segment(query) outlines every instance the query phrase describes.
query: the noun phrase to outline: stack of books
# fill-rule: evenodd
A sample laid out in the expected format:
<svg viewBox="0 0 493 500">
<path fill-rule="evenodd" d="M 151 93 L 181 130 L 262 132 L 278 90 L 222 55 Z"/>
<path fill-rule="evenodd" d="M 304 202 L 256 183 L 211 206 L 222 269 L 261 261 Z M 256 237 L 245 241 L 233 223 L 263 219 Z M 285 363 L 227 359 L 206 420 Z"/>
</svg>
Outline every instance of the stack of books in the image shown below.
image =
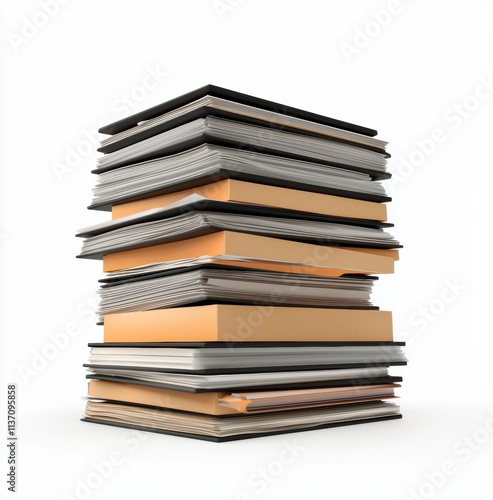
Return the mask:
<svg viewBox="0 0 493 500">
<path fill-rule="evenodd" d="M 223 441 L 343 425 L 401 418 L 399 407 L 393 401 L 401 377 L 389 375 L 389 366 L 407 364 L 401 342 L 393 342 L 391 313 L 374 306 L 369 298 L 377 275 L 392 273 L 400 245 L 389 233 L 385 203 L 390 201 L 380 180 L 388 180 L 386 142 L 376 138 L 375 130 L 210 85 L 99 129 L 109 136 L 101 142 L 96 184 L 91 209 L 111 211 L 112 220 L 79 230 L 83 242 L 80 258 L 102 259 L 105 276 L 101 281 L 99 315 L 104 328 L 104 343 L 90 344 L 88 367 L 89 391 L 84 421 L 120 426 L 214 441 Z"/>
</svg>

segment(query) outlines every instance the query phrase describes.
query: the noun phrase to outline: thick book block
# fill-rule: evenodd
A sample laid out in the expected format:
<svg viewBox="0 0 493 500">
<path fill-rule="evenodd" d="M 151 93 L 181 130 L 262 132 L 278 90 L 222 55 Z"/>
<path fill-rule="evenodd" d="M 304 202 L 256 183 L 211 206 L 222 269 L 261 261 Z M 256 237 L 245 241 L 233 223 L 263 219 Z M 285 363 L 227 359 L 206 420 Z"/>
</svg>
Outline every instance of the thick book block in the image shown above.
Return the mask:
<svg viewBox="0 0 493 500">
<path fill-rule="evenodd" d="M 311 273 L 332 276 L 351 273 L 374 274 L 388 274 L 394 272 L 394 262 L 398 257 L 398 251 L 390 249 L 350 249 L 342 247 L 329 247 L 228 231 L 222 231 L 215 233 L 179 241 L 107 254 L 103 258 L 103 271 L 108 272 L 153 263 L 182 259 L 195 258 L 203 256 L 218 256 L 225 255 L 264 260 L 263 265 L 259 268 L 276 271 Z M 259 267 L 261 262 L 251 267 Z"/>
<path fill-rule="evenodd" d="M 115 170 L 97 167 L 93 172 L 98 174 L 98 179 L 93 191 L 93 202 L 89 208 L 94 209 L 111 211 L 112 205 L 197 187 L 227 179 L 331 195 L 335 196 L 381 203 L 391 201 L 383 185 L 372 181 L 372 175 L 355 172 L 350 169 L 320 164 L 313 161 L 303 161 L 281 156 L 216 145 L 207 143 L 175 154 L 162 156 L 145 162 L 133 163 Z"/>
<path fill-rule="evenodd" d="M 143 311 L 104 315 L 104 342 L 201 342 L 220 341 L 233 343 L 238 342 L 272 342 L 285 341 L 289 342 L 334 341 L 393 341 L 392 318 L 390 311 L 329 309 L 270 306 L 218 305 L 210 305 Z"/>
<path fill-rule="evenodd" d="M 116 134 L 135 127 L 141 122 L 148 121 L 198 100 L 206 96 L 211 96 L 264 110 L 281 114 L 287 117 L 293 117 L 337 128 L 372 137 L 377 135 L 377 131 L 373 129 L 335 119 L 318 114 L 235 91 L 209 84 L 143 111 L 104 126 L 98 130 L 103 134 Z"/>
<path fill-rule="evenodd" d="M 105 400 L 123 402 L 211 415 L 222 415 L 268 411 L 284 411 L 293 409 L 356 403 L 394 398 L 394 388 L 399 387 L 399 384 L 382 384 L 370 386 L 353 386 L 295 390 L 290 392 L 295 394 L 291 396 L 285 391 L 270 391 L 270 394 L 256 392 L 243 394 L 250 399 L 243 401 L 233 395 L 236 391 L 222 391 L 202 393 L 192 393 L 149 386 L 98 380 L 89 381 L 88 397 Z M 255 410 L 252 404 L 255 394 L 264 395 L 265 407 L 260 410 Z"/>
<path fill-rule="evenodd" d="M 87 404 L 83 421 L 154 432 L 215 442 L 221 442 L 324 428 L 395 419 L 401 418 L 398 406 L 392 403 L 379 401 L 336 406 L 267 413 L 262 415 L 207 415 L 177 410 L 163 409 L 150 406 L 116 403 L 94 400 L 90 400 Z"/>
<path fill-rule="evenodd" d="M 202 186 L 138 200 L 112 206 L 112 218 L 114 219 L 138 213 L 149 209 L 164 207 L 174 203 L 190 195 L 197 194 L 206 198 L 222 201 L 227 201 L 252 204 L 310 212 L 319 214 L 360 219 L 387 221 L 386 205 L 378 203 L 317 193 L 227 179 Z"/>
</svg>

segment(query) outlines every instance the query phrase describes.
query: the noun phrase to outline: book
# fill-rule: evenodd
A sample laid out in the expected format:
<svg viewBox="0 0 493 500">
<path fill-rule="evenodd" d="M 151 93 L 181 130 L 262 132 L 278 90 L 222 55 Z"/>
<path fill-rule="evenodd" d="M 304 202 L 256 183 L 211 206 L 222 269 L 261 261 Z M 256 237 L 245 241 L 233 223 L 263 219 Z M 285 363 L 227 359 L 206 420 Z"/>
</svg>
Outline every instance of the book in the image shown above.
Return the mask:
<svg viewBox="0 0 493 500">
<path fill-rule="evenodd" d="M 381 183 L 372 181 L 371 175 L 338 167 L 239 149 L 204 144 L 179 153 L 120 167 L 116 169 L 94 169 L 93 173 L 98 174 L 93 193 L 93 200 L 89 209 L 110 210 L 113 204 L 191 188 L 228 178 L 264 185 L 269 185 L 376 202 L 386 202 L 391 200 Z"/>
<path fill-rule="evenodd" d="M 122 404 L 90 399 L 86 406 L 83 421 L 166 434 L 215 442 L 221 442 L 302 431 L 321 429 L 346 425 L 383 421 L 402 418 L 399 407 L 393 403 L 380 401 L 350 404 L 321 408 L 303 409 L 268 413 L 257 415 L 234 414 L 221 416 L 205 415 L 177 410 L 163 409 L 140 405 Z"/>
<path fill-rule="evenodd" d="M 378 203 L 317 193 L 260 184 L 229 179 L 225 179 L 216 182 L 184 190 L 112 205 L 112 219 L 116 219 L 148 210 L 158 208 L 163 208 L 195 194 L 205 198 L 220 201 L 250 204 L 301 211 L 324 215 L 356 219 L 365 219 L 383 222 L 387 220 L 386 204 Z"/>
<path fill-rule="evenodd" d="M 241 149 L 248 149 L 257 152 L 338 167 L 365 173 L 375 180 L 389 179 L 391 175 L 386 169 L 388 154 L 360 147 L 356 145 L 332 140 L 326 137 L 316 137 L 269 128 L 209 116 L 205 118 L 200 118 L 100 157 L 97 161 L 96 173 L 185 151 L 191 148 L 206 144 L 213 144 Z"/>
<path fill-rule="evenodd" d="M 205 256 L 217 258 L 216 262 L 221 262 L 228 265 L 233 264 L 246 267 L 250 263 L 253 268 L 277 271 L 309 273 L 331 276 L 337 276 L 350 273 L 377 274 L 388 274 L 394 272 L 394 262 L 398 257 L 398 251 L 391 249 L 374 249 L 329 247 L 228 231 L 221 231 L 214 233 L 189 239 L 106 254 L 102 256 L 104 272 L 108 272 L 127 269 L 145 265 L 185 259 L 195 259 Z"/>
<path fill-rule="evenodd" d="M 238 412 L 251 414 L 272 411 L 281 411 L 303 408 L 309 408 L 334 405 L 352 404 L 367 401 L 375 401 L 386 400 L 395 398 L 394 389 L 401 386 L 397 384 L 368 384 L 361 386 L 346 386 L 294 389 L 259 391 L 239 392 L 223 395 L 218 394 L 218 404 L 222 407 L 230 408 Z"/>
<path fill-rule="evenodd" d="M 274 341 L 389 341 L 393 340 L 391 315 L 390 311 L 368 310 L 355 310 L 249 305 L 210 304 L 206 305 L 112 314 L 104 315 L 104 342 L 154 342 L 179 341 L 190 342 L 223 341 L 229 342 Z"/>
<path fill-rule="evenodd" d="M 168 271 L 184 272 L 185 270 L 203 267 L 213 269 L 250 270 L 261 270 L 287 274 L 332 277 L 345 276 L 344 270 L 325 267 L 319 267 L 306 264 L 304 265 L 294 263 L 292 264 L 284 262 L 255 259 L 223 255 L 219 257 L 202 256 L 197 258 L 182 259 L 146 264 L 139 266 L 110 271 L 105 274 L 105 277 L 100 280 L 101 283 L 116 283 L 128 278 L 138 277 L 153 276 Z M 368 275 L 360 272 L 351 272 L 346 276 L 355 276 Z M 378 279 L 376 276 L 371 279 Z"/>
<path fill-rule="evenodd" d="M 171 242 L 223 230 L 237 231 L 266 236 L 298 241 L 316 242 L 323 245 L 363 246 L 377 248 L 398 248 L 400 243 L 382 228 L 393 225 L 386 223 L 357 219 L 339 218 L 298 211 L 206 199 L 197 195 L 192 195 L 167 207 L 152 209 L 78 230 L 77 236 L 84 238 L 80 257 L 100 258 L 106 253 L 142 247 L 159 243 Z"/>
<path fill-rule="evenodd" d="M 186 342 L 180 340 L 172 342 L 109 342 L 90 344 L 91 354 L 85 367 L 97 370 L 101 369 L 135 371 L 159 372 L 208 375 L 289 371 L 366 368 L 383 367 L 406 364 L 407 360 L 402 350 L 403 342 L 366 341 L 322 342 L 306 339 L 302 342 L 292 341 L 270 342 L 249 341 L 244 343 L 242 338 L 236 338 L 229 342 L 220 341 Z M 134 373 L 130 378 L 136 379 L 139 375 Z"/>
<path fill-rule="evenodd" d="M 125 368 L 105 367 L 94 365 L 90 367 L 86 363 L 87 369 L 86 379 L 103 380 L 144 385 L 190 392 L 199 392 L 222 391 L 235 389 L 239 391 L 283 389 L 288 388 L 296 388 L 325 387 L 347 385 L 385 384 L 402 382 L 402 377 L 389 375 L 387 366 L 371 366 L 360 368 L 339 368 L 285 371 L 273 371 L 203 374 L 195 372 L 180 373 L 146 368 L 135 366 L 129 366 Z"/>
<path fill-rule="evenodd" d="M 197 118 L 203 118 L 210 115 L 272 127 L 306 133 L 320 134 L 384 151 L 387 142 L 375 138 L 377 131 L 373 129 L 335 119 L 264 99 L 212 85 L 208 85 L 100 128 L 99 133 L 113 135 L 102 141 L 98 151 L 108 153 L 142 140 Z"/>
<path fill-rule="evenodd" d="M 259 391 L 243 393 L 227 391 L 199 393 L 192 393 L 169 389 L 99 380 L 89 380 L 88 397 L 97 399 L 193 412 L 211 415 L 224 415 L 238 413 L 256 413 L 266 411 L 282 411 L 303 408 L 375 401 L 395 398 L 394 391 L 400 384 L 379 384 L 356 386 L 346 386 L 323 388 L 314 388 L 268 391 Z"/>
<path fill-rule="evenodd" d="M 173 307 L 205 302 L 242 304 L 289 305 L 312 307 L 359 308 L 377 308 L 371 304 L 370 297 L 373 281 L 377 278 L 364 276 L 323 277 L 311 275 L 231 268 L 227 267 L 202 267 L 195 268 L 179 269 L 138 274 L 131 277 L 102 279 L 99 295 L 98 315 Z"/>
</svg>

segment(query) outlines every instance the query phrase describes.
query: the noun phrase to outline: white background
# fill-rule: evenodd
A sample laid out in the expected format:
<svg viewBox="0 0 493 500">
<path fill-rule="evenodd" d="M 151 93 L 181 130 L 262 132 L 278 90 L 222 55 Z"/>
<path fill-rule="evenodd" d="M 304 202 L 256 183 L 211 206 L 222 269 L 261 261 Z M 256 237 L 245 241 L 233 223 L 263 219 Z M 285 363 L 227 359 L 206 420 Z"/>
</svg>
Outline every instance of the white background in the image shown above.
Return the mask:
<svg viewBox="0 0 493 500">
<path fill-rule="evenodd" d="M 0 391 L 1 435 L 6 436 L 7 383 L 18 383 L 18 499 L 198 498 L 202 499 L 361 498 L 385 500 L 491 498 L 493 454 L 493 364 L 491 270 L 493 47 L 493 4 L 487 1 L 278 1 L 256 0 L 128 2 L 73 0 L 43 16 L 41 2 L 2 1 L 3 45 L 0 254 L 2 295 L 1 330 L 3 379 Z M 86 138 L 99 126 L 187 92 L 207 82 L 375 128 L 388 141 L 395 182 L 387 185 L 395 201 L 388 208 L 398 238 L 405 244 L 395 275 L 380 280 L 373 299 L 383 309 L 393 309 L 395 338 L 408 340 L 409 367 L 393 371 L 404 375 L 401 421 L 324 430 L 219 445 L 154 434 L 130 434 L 122 429 L 80 423 L 86 386 L 83 367 L 89 341 L 101 341 L 102 334 L 90 312 L 102 266 L 98 262 L 75 260 L 80 242 L 73 237 L 76 229 L 107 218 L 109 214 L 87 211 L 94 179 L 90 172 L 99 153 Z M 7 455 L 2 451 L 0 492 L 6 492 Z M 104 479 L 97 475 L 98 464 L 114 460 Z M 66 342 L 54 352 L 53 337 Z M 80 152 L 68 165 L 71 150 Z M 429 148 L 420 154 L 419 143 Z M 289 451 L 294 441 L 299 451 Z"/>
</svg>

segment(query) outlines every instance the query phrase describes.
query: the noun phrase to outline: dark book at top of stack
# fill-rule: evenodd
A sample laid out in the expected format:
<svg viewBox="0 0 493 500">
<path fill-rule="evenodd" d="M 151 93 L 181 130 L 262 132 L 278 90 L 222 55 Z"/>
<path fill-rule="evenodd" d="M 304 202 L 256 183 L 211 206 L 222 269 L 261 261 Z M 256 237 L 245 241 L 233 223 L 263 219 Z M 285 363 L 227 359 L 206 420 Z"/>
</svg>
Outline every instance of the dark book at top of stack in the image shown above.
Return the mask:
<svg viewBox="0 0 493 500">
<path fill-rule="evenodd" d="M 377 131 L 210 85 L 99 129 L 110 136 L 101 142 L 102 155 L 94 172 L 98 176 L 91 209 L 112 210 L 112 220 L 77 232 L 84 240 L 79 257 L 102 259 L 106 277 L 101 280 L 99 319 L 104 326 L 104 344 L 91 344 L 91 356 L 88 363 L 89 397 L 84 420 L 218 441 L 401 417 L 398 408 L 391 400 L 402 378 L 388 375 L 388 366 L 406 364 L 401 343 L 393 342 L 391 314 L 371 304 L 370 295 L 377 274 L 393 272 L 400 244 L 389 234 L 385 203 L 390 200 L 379 180 L 388 179 L 386 143 L 375 137 Z"/>
<path fill-rule="evenodd" d="M 91 208 L 109 210 L 113 204 L 148 196 L 152 193 L 174 191 L 206 183 L 211 179 L 229 178 L 331 194 L 379 202 L 390 201 L 381 185 L 370 180 L 390 178 L 385 165 L 389 155 L 385 152 L 386 142 L 375 138 L 377 131 L 217 87 L 209 85 L 165 103 L 101 128 L 99 132 L 112 135 L 101 143 L 100 151 L 105 153 L 94 172 L 100 174 Z M 120 181 L 112 190 L 108 183 Z"/>
</svg>

